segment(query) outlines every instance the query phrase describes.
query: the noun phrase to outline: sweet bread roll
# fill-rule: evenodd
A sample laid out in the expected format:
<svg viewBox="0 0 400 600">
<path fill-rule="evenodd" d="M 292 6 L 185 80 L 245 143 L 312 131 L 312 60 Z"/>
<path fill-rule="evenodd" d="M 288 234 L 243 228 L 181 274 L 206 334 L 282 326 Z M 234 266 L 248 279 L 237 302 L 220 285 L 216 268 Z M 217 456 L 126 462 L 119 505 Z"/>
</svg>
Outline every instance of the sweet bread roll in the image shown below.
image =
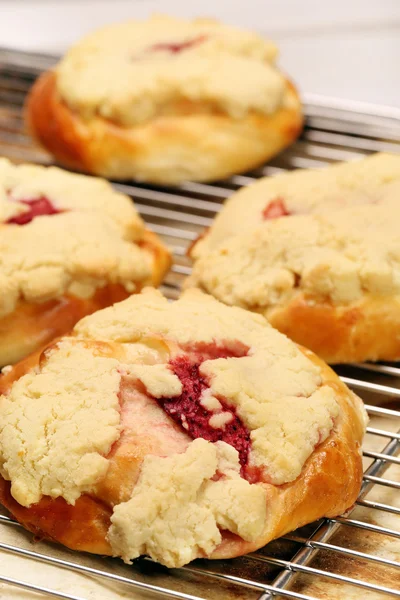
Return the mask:
<svg viewBox="0 0 400 600">
<path fill-rule="evenodd" d="M 302 124 L 301 107 L 296 89 L 274 66 L 277 50 L 272 43 L 255 34 L 204 19 L 188 21 L 156 15 L 147 21 L 132 21 L 107 27 L 89 35 L 71 49 L 54 70 L 41 76 L 33 87 L 28 98 L 26 114 L 31 133 L 62 164 L 71 168 L 119 180 L 132 179 L 160 184 L 175 184 L 190 179 L 201 181 L 215 180 L 256 167 L 282 150 L 298 137 Z"/>
<path fill-rule="evenodd" d="M 41 537 L 60 542 L 73 549 L 122 557 L 127 563 L 144 553 L 170 567 L 179 567 L 198 557 L 229 558 L 255 550 L 278 536 L 321 517 L 338 515 L 354 503 L 362 481 L 361 445 L 366 423 L 366 413 L 361 402 L 322 361 L 269 326 L 262 316 L 222 304 L 196 290 L 186 292 L 177 302 L 169 303 L 158 291 L 150 289 L 81 320 L 68 337 L 63 337 L 41 353 L 9 369 L 0 381 L 0 500 L 25 527 Z"/>
<path fill-rule="evenodd" d="M 169 252 L 152 232 L 146 230 L 130 198 L 116 192 L 104 181 L 80 175 L 74 175 L 55 168 L 47 168 L 29 165 L 15 166 L 5 159 L 0 159 L 0 366 L 14 363 L 54 338 L 67 332 L 84 316 L 126 298 L 130 294 L 138 291 L 145 285 L 158 285 L 170 264 Z"/>
<path fill-rule="evenodd" d="M 400 155 L 377 154 L 356 163 L 343 164 L 316 171 L 300 171 L 272 178 L 266 178 L 232 196 L 210 229 L 189 251 L 195 262 L 193 274 L 186 283 L 187 287 L 197 286 L 229 305 L 236 305 L 261 313 L 277 328 L 295 341 L 309 348 L 329 363 L 343 363 L 370 360 L 396 360 L 400 358 L 400 246 L 397 221 L 400 191 Z"/>
</svg>

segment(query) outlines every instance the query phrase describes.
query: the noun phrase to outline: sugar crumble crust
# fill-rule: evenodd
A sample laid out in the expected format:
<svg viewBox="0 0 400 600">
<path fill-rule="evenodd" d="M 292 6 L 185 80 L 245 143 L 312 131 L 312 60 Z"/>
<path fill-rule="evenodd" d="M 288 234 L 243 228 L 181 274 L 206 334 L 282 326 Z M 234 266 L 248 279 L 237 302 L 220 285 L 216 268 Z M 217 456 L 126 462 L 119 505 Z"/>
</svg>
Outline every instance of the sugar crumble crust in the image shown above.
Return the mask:
<svg viewBox="0 0 400 600">
<path fill-rule="evenodd" d="M 174 103 L 184 100 L 207 103 L 237 119 L 243 118 L 251 111 L 269 115 L 290 101 L 284 78 L 275 66 L 276 47 L 257 34 L 222 24 L 210 19 L 197 19 L 192 21 L 157 15 L 143 21 L 131 21 L 103 28 L 89 35 L 72 47 L 57 67 L 57 87 L 63 99 L 86 120 L 97 115 L 126 127 L 142 123 L 160 114 L 165 114 Z"/>
<path fill-rule="evenodd" d="M 144 225 L 130 199 L 122 194 L 115 192 L 105 180 L 70 173 L 54 167 L 49 168 L 31 165 L 15 166 L 6 159 L 0 159 L 0 220 L 2 231 L 0 242 L 0 318 L 12 312 L 21 298 L 31 302 L 41 302 L 60 297 L 66 293 L 86 297 L 93 295 L 96 289 L 107 284 L 122 284 L 130 292 L 150 281 L 152 272 L 152 256 L 139 246 L 144 233 Z M 52 209 L 46 216 L 35 216 L 35 205 L 44 199 Z M 33 209 L 33 217 L 28 216 Z"/>
<path fill-rule="evenodd" d="M 395 204 L 398 196 L 398 187 L 400 180 L 400 157 L 394 154 L 377 153 L 357 161 L 338 163 L 320 169 L 299 169 L 274 176 L 264 177 L 232 194 L 216 217 L 213 224 L 204 237 L 195 244 L 191 253 L 194 259 L 201 258 L 235 235 L 241 235 L 259 226 L 265 220 L 265 212 L 274 203 L 280 203 L 291 216 L 318 213 L 325 213 L 361 205 L 378 203 L 383 204 Z"/>
<path fill-rule="evenodd" d="M 334 305 L 347 305 L 360 300 L 367 293 L 374 295 L 392 295 L 400 293 L 400 256 L 397 221 L 394 217 L 395 207 L 372 205 L 344 209 L 340 211 L 282 218 L 266 222 L 249 232 L 232 237 L 196 262 L 191 278 L 186 285 L 197 285 L 223 302 L 262 312 L 267 316 L 269 311 L 290 301 L 302 291 L 309 302 L 330 302 Z"/>
<path fill-rule="evenodd" d="M 222 540 L 221 529 L 226 529 L 248 541 L 255 540 L 265 526 L 267 507 L 265 490 L 260 486 L 250 484 L 240 477 L 237 452 L 230 446 L 221 441 L 213 444 L 199 438 L 191 443 L 185 453 L 177 454 L 167 458 L 147 456 L 144 461 L 140 477 L 130 500 L 115 507 L 109 532 L 109 540 L 116 555 L 121 556 L 127 563 L 144 553 L 170 567 L 179 567 L 200 556 L 208 556 Z M 219 482 L 211 479 L 221 469 L 225 475 Z"/>
<path fill-rule="evenodd" d="M 306 170 L 264 179 L 232 196 L 216 219 L 209 232 L 194 246 L 193 253 L 195 264 L 192 276 L 185 282 L 186 287 L 199 286 L 223 302 L 261 312 L 266 315 L 276 307 L 287 303 L 300 292 L 304 293 L 309 302 L 330 302 L 335 305 L 346 305 L 360 300 L 365 293 L 378 294 L 395 294 L 400 292 L 400 257 L 395 215 L 398 211 L 398 196 L 400 192 L 400 157 L 395 155 L 377 154 L 354 163 L 345 163 L 318 170 Z M 272 219 L 264 220 L 278 202 L 283 206 L 280 211 L 272 210 Z"/>
<path fill-rule="evenodd" d="M 40 371 L 24 375 L 13 386 L 9 395 L 0 399 L 2 418 L 0 429 L 0 473 L 12 482 L 11 494 L 23 506 L 28 506 L 39 501 L 45 495 L 55 498 L 62 496 L 72 505 L 82 493 L 91 491 L 92 487 L 107 472 L 108 462 L 105 456 L 119 436 L 119 406 L 118 395 L 120 380 L 118 361 L 110 357 L 95 356 L 90 349 L 64 340 L 50 355 Z"/>
</svg>

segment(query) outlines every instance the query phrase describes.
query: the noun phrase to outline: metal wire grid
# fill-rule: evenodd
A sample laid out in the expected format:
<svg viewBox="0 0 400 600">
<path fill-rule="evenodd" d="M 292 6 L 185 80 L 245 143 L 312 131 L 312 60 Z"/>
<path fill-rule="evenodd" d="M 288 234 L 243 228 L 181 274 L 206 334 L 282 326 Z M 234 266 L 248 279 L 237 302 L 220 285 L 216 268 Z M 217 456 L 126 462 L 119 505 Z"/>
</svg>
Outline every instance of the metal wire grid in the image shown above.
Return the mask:
<svg viewBox="0 0 400 600">
<path fill-rule="evenodd" d="M 210 600 L 216 598 L 256 598 L 263 600 L 279 597 L 313 600 L 317 598 L 400 598 L 400 549 L 386 555 L 380 547 L 400 538 L 400 368 L 394 364 L 363 364 L 337 368 L 342 379 L 368 401 L 367 409 L 372 420 L 367 433 L 372 443 L 363 450 L 366 464 L 362 489 L 355 506 L 342 516 L 324 520 L 301 529 L 245 557 L 231 561 L 197 561 L 186 567 L 172 571 L 165 570 L 146 558 L 136 561 L 132 567 L 118 566 L 110 559 L 101 560 L 98 567 L 89 566 L 72 554 L 58 558 L 46 551 L 0 542 L 0 557 L 6 553 L 98 578 L 106 583 L 121 584 L 138 594 L 189 600 Z M 302 137 L 294 146 L 268 165 L 254 173 L 235 176 L 226 181 L 211 185 L 188 182 L 174 189 L 165 189 L 129 184 L 115 184 L 115 188 L 133 197 L 140 212 L 152 229 L 162 236 L 174 253 L 174 264 L 162 287 L 169 298 L 177 298 L 182 280 L 191 271 L 186 255 L 187 245 L 196 238 L 203 228 L 211 224 L 222 203 L 233 191 L 265 174 L 272 175 L 286 169 L 317 167 L 339 160 L 350 160 L 375 151 L 400 152 L 400 112 L 393 109 L 345 104 L 315 96 L 306 98 L 307 126 Z M 21 110 L 26 93 L 37 74 L 54 63 L 54 58 L 0 49 L 0 153 L 18 162 L 27 161 L 50 164 L 52 160 L 45 152 L 35 147 L 24 130 Z M 45 596 L 75 600 L 88 599 L 10 577 L 0 571 L 0 582 L 40 593 Z M 19 529 L 16 522 L 5 514 L 0 516 L 0 525 Z M 391 491 L 391 501 L 381 501 L 377 490 Z M 390 527 L 382 523 L 382 517 L 390 518 Z"/>
</svg>

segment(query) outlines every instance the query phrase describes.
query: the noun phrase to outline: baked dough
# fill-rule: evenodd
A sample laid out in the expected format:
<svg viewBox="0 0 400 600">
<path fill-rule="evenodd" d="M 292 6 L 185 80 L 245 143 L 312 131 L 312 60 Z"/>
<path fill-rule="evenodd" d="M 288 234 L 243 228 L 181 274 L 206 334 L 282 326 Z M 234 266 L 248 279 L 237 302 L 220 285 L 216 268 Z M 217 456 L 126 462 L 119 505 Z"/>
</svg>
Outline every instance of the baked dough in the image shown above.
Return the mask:
<svg viewBox="0 0 400 600">
<path fill-rule="evenodd" d="M 15 166 L 5 159 L 0 160 L 0 366 L 14 363 L 56 337 L 69 331 L 78 320 L 87 314 L 123 299 L 149 284 L 158 285 L 170 264 L 170 254 L 157 237 L 145 228 L 130 198 L 116 192 L 104 181 L 80 175 L 74 175 L 55 168 L 47 168 L 30 165 Z"/>
<path fill-rule="evenodd" d="M 227 304 L 237 305 L 263 314 L 274 326 L 297 342 L 309 348 L 330 363 L 343 363 L 370 360 L 395 360 L 400 358 L 400 242 L 396 217 L 399 213 L 400 175 L 400 155 L 377 154 L 355 163 L 341 164 L 317 171 L 298 171 L 273 178 L 266 178 L 232 196 L 216 219 L 215 224 L 189 251 L 195 260 L 194 271 L 185 286 L 198 286 Z"/>
<path fill-rule="evenodd" d="M 289 531 L 321 517 L 333 517 L 354 504 L 362 479 L 361 446 L 367 415 L 360 401 L 320 359 L 271 328 L 262 316 L 223 304 L 195 289 L 187 292 L 173 304 L 152 288 L 122 302 L 82 319 L 68 337 L 62 338 L 42 352 L 7 370 L 0 380 L 0 500 L 24 526 L 39 536 L 60 542 L 73 549 L 123 557 L 128 562 L 145 553 L 169 567 L 178 567 L 198 557 L 227 558 L 244 554 Z"/>
<path fill-rule="evenodd" d="M 26 114 L 30 129 L 36 139 L 67 167 L 115 179 L 133 179 L 161 184 L 176 184 L 185 180 L 211 181 L 254 168 L 275 155 L 298 137 L 302 123 L 300 101 L 294 86 L 279 72 L 274 64 L 277 52 L 275 46 L 258 35 L 205 19 L 188 21 L 162 16 L 155 16 L 146 21 L 132 21 L 107 27 L 88 36 L 71 49 L 54 70 L 41 76 L 30 91 Z"/>
</svg>

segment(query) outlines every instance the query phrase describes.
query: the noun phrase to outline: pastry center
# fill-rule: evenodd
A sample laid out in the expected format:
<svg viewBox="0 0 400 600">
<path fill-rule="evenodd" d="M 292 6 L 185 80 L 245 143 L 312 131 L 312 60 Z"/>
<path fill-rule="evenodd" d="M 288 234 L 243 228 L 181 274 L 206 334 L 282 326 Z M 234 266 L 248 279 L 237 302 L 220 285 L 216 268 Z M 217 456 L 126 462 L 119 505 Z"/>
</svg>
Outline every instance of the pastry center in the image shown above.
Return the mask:
<svg viewBox="0 0 400 600">
<path fill-rule="evenodd" d="M 290 215 L 290 213 L 286 207 L 284 201 L 280 196 L 274 200 L 270 202 L 262 212 L 262 216 L 264 220 L 268 220 Z"/>
<path fill-rule="evenodd" d="M 150 46 L 149 51 L 161 51 L 168 52 L 172 54 L 178 54 L 184 51 L 200 44 L 204 42 L 208 37 L 207 35 L 201 35 L 185 41 L 179 42 L 172 42 L 168 43 L 164 42 L 158 43 Z"/>
<path fill-rule="evenodd" d="M 7 224 L 11 224 L 24 225 L 29 223 L 37 217 L 41 216 L 58 214 L 65 211 L 57 209 L 48 198 L 43 196 L 39 198 L 32 200 L 20 200 L 17 202 L 27 205 L 29 208 L 29 210 L 23 213 L 13 217 L 6 221 Z"/>
<path fill-rule="evenodd" d="M 238 451 L 242 472 L 247 463 L 250 446 L 250 432 L 238 417 L 233 407 L 229 406 L 228 402 L 222 398 L 213 398 L 209 393 L 210 387 L 206 379 L 200 372 L 200 367 L 203 362 L 211 359 L 246 356 L 248 350 L 243 344 L 236 349 L 216 348 L 211 347 L 201 352 L 194 352 L 180 355 L 170 361 L 170 367 L 182 384 L 182 394 L 172 398 L 160 398 L 158 401 L 166 413 L 186 430 L 193 439 L 202 438 L 211 442 L 223 441 L 232 446 Z"/>
</svg>

